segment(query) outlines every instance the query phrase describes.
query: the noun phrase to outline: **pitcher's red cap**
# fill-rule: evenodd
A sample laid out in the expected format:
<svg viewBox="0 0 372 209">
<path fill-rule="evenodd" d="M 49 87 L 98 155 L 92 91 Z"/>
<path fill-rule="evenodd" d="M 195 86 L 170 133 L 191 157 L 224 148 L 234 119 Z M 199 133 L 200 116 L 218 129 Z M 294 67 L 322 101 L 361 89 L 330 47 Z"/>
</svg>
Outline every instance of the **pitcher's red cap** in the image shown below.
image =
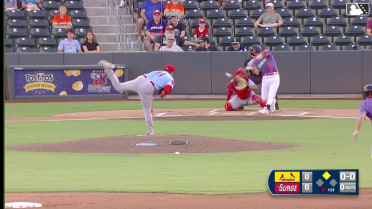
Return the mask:
<svg viewBox="0 0 372 209">
<path fill-rule="evenodd" d="M 170 72 L 174 73 L 175 71 L 175 67 L 173 65 L 169 64 L 168 64 L 164 66 L 164 70 Z"/>
</svg>

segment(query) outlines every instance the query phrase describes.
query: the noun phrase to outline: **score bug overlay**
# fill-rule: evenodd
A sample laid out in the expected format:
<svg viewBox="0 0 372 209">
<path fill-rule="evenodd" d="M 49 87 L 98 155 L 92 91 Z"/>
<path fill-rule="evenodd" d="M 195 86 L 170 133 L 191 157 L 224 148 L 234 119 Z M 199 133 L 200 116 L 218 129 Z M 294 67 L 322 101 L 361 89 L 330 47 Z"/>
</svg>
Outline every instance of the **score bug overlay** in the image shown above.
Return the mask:
<svg viewBox="0 0 372 209">
<path fill-rule="evenodd" d="M 357 169 L 345 169 L 341 170 L 337 169 L 331 169 L 327 170 L 273 170 L 270 174 L 268 178 L 268 184 L 267 184 L 269 192 L 273 195 L 301 195 L 305 194 L 309 195 L 313 194 L 336 195 L 358 195 L 359 185 L 359 178 L 358 180 L 359 172 Z"/>
</svg>

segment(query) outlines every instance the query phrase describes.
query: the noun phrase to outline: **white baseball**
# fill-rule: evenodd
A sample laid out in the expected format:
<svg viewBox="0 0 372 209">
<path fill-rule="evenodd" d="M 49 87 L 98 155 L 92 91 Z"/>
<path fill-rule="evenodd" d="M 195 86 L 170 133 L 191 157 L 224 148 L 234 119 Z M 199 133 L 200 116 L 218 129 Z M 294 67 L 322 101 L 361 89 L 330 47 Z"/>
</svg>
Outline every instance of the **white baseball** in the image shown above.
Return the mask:
<svg viewBox="0 0 372 209">
<path fill-rule="evenodd" d="M 232 76 L 230 73 L 226 72 L 225 71 L 225 76 L 231 78 Z"/>
<path fill-rule="evenodd" d="M 175 152 L 176 153 L 173 153 L 177 155 L 181 153 L 179 152 Z"/>
</svg>

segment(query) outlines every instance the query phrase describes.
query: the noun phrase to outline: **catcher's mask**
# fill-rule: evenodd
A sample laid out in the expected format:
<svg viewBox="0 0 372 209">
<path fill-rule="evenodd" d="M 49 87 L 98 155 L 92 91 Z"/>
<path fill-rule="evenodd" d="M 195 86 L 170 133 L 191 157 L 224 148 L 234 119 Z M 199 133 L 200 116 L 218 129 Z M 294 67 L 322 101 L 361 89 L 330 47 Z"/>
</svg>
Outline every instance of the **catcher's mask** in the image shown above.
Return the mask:
<svg viewBox="0 0 372 209">
<path fill-rule="evenodd" d="M 237 76 L 235 79 L 235 88 L 238 90 L 242 90 L 246 88 L 247 86 L 247 82 L 243 77 Z"/>
<path fill-rule="evenodd" d="M 363 98 L 365 99 L 367 97 L 372 97 L 372 84 L 368 84 L 364 86 L 363 91 Z"/>
<path fill-rule="evenodd" d="M 244 69 L 242 68 L 238 68 L 234 74 L 234 76 L 246 76 L 246 73 Z"/>
</svg>

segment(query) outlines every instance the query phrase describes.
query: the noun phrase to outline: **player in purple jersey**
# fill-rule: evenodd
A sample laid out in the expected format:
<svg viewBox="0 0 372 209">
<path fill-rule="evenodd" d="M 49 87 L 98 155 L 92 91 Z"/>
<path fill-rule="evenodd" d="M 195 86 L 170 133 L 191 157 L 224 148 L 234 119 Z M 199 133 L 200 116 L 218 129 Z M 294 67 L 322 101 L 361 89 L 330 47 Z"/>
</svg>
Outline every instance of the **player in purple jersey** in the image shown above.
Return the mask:
<svg viewBox="0 0 372 209">
<path fill-rule="evenodd" d="M 261 110 L 258 111 L 263 114 L 269 114 L 269 112 L 275 112 L 276 108 L 275 107 L 276 100 L 275 99 L 279 86 L 280 82 L 280 78 L 277 65 L 273 56 L 270 50 L 266 49 L 267 50 L 262 50 L 262 46 L 258 44 L 253 44 L 250 50 L 253 55 L 253 59 L 248 62 L 246 69 L 256 74 L 257 75 L 262 74 L 262 81 L 261 96 L 264 101 L 267 101 L 266 106 Z"/>
<path fill-rule="evenodd" d="M 360 114 L 358 118 L 356 128 L 354 132 L 353 133 L 354 138 L 357 139 L 359 131 L 361 127 L 364 120 L 368 118 L 372 121 L 372 84 L 369 84 L 365 85 L 363 90 L 364 92 L 363 96 L 365 100 L 365 101 L 360 104 L 359 109 Z"/>
<path fill-rule="evenodd" d="M 175 67 L 170 64 L 165 65 L 163 70 L 153 71 L 149 73 L 138 76 L 136 79 L 125 82 L 120 83 L 117 77 L 114 72 L 115 65 L 105 60 L 101 60 L 97 63 L 103 67 L 105 72 L 108 76 L 115 90 L 119 92 L 130 91 L 136 92 L 138 94 L 143 107 L 148 131 L 148 135 L 154 135 L 153 121 L 152 117 L 153 111 L 153 99 L 154 92 L 159 92 L 162 99 L 172 90 L 174 86 L 174 82 L 173 75 L 175 71 Z"/>
</svg>

